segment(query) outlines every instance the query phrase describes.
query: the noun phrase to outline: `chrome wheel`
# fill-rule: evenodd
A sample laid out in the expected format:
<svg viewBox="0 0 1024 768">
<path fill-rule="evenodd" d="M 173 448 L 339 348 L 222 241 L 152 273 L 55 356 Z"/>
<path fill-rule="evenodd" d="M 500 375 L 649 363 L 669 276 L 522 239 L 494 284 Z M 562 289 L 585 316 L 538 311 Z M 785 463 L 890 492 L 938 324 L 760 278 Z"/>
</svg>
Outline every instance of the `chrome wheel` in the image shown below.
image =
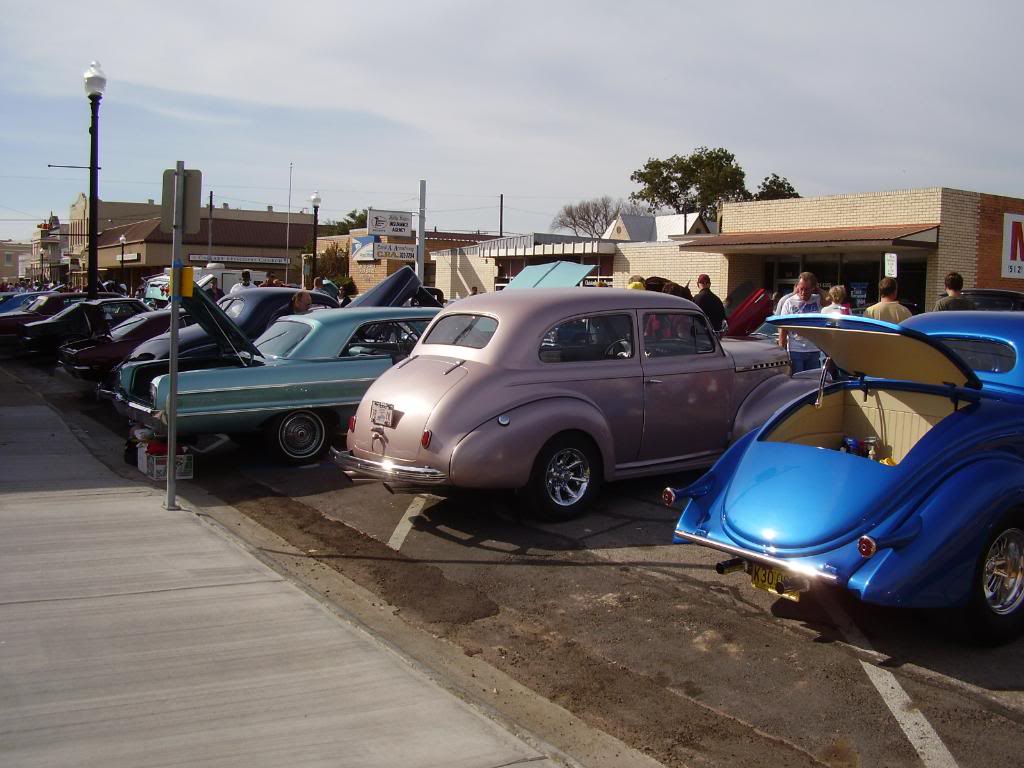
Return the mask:
<svg viewBox="0 0 1024 768">
<path fill-rule="evenodd" d="M 325 442 L 326 432 L 323 420 L 316 414 L 310 411 L 299 411 L 285 415 L 281 420 L 277 429 L 278 444 L 282 453 L 290 459 L 299 460 L 313 458 L 319 453 Z"/>
<path fill-rule="evenodd" d="M 549 460 L 545 474 L 545 485 L 549 499 L 560 507 L 568 507 L 580 501 L 584 496 L 590 483 L 591 470 L 588 458 L 581 450 L 573 447 L 559 449 Z"/>
<path fill-rule="evenodd" d="M 1001 532 L 988 549 L 982 571 L 982 587 L 988 608 L 993 612 L 1000 615 L 1006 615 L 1015 612 L 1024 600 L 1024 531 L 1018 528 L 1007 528 Z"/>
</svg>

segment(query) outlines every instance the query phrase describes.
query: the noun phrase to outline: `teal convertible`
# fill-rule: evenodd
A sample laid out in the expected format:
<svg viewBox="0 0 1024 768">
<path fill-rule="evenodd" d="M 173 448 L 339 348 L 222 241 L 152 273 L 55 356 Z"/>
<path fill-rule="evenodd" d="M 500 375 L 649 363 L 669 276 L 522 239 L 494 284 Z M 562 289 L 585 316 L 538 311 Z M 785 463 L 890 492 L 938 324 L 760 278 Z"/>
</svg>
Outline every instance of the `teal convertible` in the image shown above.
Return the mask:
<svg viewBox="0 0 1024 768">
<path fill-rule="evenodd" d="M 330 309 L 279 318 L 253 343 L 205 293 L 197 289 L 192 297 L 182 299 L 184 309 L 219 343 L 216 357 L 180 358 L 177 410 L 177 433 L 183 436 L 224 433 L 242 443 L 261 436 L 269 450 L 287 464 L 311 462 L 326 452 L 332 430 L 352 415 L 369 385 L 385 370 L 406 356 L 438 309 L 423 307 L 358 307 Z M 166 431 L 166 410 L 170 383 L 167 359 L 124 364 L 120 370 L 120 397 L 127 406 L 129 417 L 161 434 Z"/>
</svg>

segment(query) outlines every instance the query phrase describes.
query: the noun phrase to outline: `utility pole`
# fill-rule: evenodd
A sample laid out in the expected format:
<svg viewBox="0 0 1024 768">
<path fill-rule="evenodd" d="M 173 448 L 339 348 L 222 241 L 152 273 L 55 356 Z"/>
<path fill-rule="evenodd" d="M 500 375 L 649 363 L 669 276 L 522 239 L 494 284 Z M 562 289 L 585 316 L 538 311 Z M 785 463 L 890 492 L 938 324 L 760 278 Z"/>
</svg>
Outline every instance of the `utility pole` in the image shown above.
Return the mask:
<svg viewBox="0 0 1024 768">
<path fill-rule="evenodd" d="M 214 216 L 213 199 L 212 189 L 209 193 L 208 214 L 208 250 L 207 259 L 208 263 L 213 261 L 212 246 L 213 216 Z"/>
<path fill-rule="evenodd" d="M 425 216 L 426 184 L 426 180 L 420 180 L 420 189 L 419 212 L 416 249 L 416 273 L 422 282 L 425 278 Z"/>
<path fill-rule="evenodd" d="M 288 206 L 286 216 L 286 248 L 285 283 L 289 284 L 290 250 L 290 222 L 293 167 L 294 163 L 290 161 L 289 169 Z"/>
<path fill-rule="evenodd" d="M 499 237 L 503 237 L 503 192 L 499 197 Z"/>
</svg>

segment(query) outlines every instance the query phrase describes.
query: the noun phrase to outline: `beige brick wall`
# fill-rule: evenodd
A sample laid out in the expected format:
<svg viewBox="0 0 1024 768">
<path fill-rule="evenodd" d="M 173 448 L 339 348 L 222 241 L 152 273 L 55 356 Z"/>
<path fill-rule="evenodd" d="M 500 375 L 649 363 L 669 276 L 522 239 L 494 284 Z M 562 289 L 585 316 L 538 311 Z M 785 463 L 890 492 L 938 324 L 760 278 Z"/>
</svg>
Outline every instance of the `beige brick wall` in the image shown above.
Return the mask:
<svg viewBox="0 0 1024 768">
<path fill-rule="evenodd" d="M 614 262 L 613 287 L 626 287 L 630 275 L 639 274 L 646 278 L 655 275 L 672 280 L 682 285 L 689 283 L 692 291 L 696 292 L 696 277 L 702 273 L 710 276 L 712 290 L 723 298 L 731 291 L 747 280 L 752 280 L 759 286 L 763 278 L 763 259 L 759 256 L 742 255 L 728 257 L 713 253 L 682 252 L 676 243 L 623 243 L 617 247 Z"/>
<path fill-rule="evenodd" d="M 877 226 L 892 224 L 939 223 L 943 194 L 956 191 L 939 188 L 840 195 L 833 196 L 724 204 L 722 222 L 723 233 L 786 229 L 808 229 L 836 227 Z"/>
<path fill-rule="evenodd" d="M 638 274 L 646 278 L 655 275 L 669 279 L 682 285 L 690 282 L 691 290 L 696 291 L 696 277 L 702 273 L 708 274 L 714 286 L 723 284 L 726 276 L 726 263 L 721 255 L 708 253 L 682 253 L 677 243 L 624 243 L 618 246 L 614 258 L 614 268 L 613 287 L 625 288 L 631 275 Z"/>
<path fill-rule="evenodd" d="M 474 285 L 482 292 L 493 292 L 498 270 L 493 260 L 487 260 L 475 255 L 467 255 L 466 249 L 453 249 L 436 254 L 435 286 L 443 291 L 447 299 L 453 299 L 467 296 Z"/>
<path fill-rule="evenodd" d="M 942 189 L 941 204 L 941 223 L 936 257 L 928 260 L 926 308 L 931 309 L 932 301 L 943 292 L 945 275 L 951 271 L 957 271 L 963 276 L 965 287 L 975 287 L 977 283 L 979 220 L 982 195 L 978 193 L 951 189 Z"/>
</svg>

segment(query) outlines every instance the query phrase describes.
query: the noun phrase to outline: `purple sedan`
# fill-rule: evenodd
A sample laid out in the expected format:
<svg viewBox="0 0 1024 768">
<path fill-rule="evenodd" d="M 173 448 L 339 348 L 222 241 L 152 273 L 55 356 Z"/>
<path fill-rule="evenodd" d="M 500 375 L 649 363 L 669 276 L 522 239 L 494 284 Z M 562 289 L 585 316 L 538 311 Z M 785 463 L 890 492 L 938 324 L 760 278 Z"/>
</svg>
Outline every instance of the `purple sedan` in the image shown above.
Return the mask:
<svg viewBox="0 0 1024 768">
<path fill-rule="evenodd" d="M 672 295 L 640 291 L 571 288 L 509 291 L 462 299 L 438 315 L 406 360 L 384 373 L 368 390 L 349 426 L 348 451 L 333 453 L 336 463 L 355 474 L 383 479 L 392 490 L 463 488 L 520 489 L 537 515 L 556 520 L 580 514 L 598 493 L 602 482 L 708 466 L 738 437 L 764 422 L 777 406 L 816 385 L 816 380 L 790 378 L 789 356 L 775 345 L 756 339 L 720 339 L 695 304 Z"/>
</svg>

